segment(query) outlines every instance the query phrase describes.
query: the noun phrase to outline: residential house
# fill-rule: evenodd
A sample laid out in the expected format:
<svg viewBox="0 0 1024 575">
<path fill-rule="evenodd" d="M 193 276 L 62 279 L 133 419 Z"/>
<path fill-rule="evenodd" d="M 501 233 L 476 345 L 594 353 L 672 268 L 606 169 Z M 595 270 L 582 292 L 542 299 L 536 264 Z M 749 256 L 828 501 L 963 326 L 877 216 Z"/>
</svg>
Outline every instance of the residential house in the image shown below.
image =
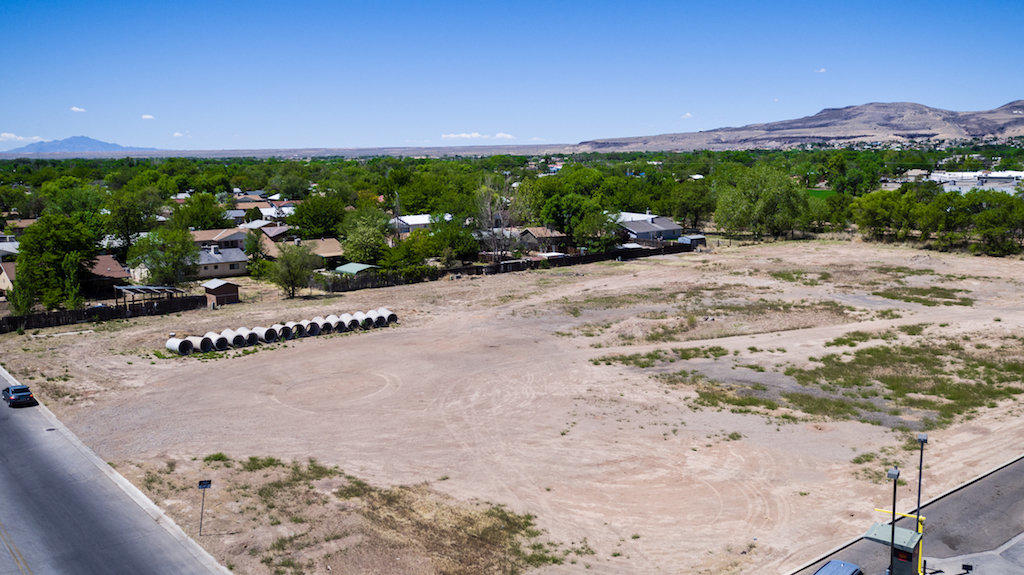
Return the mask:
<svg viewBox="0 0 1024 575">
<path fill-rule="evenodd" d="M 0 239 L 0 262 L 12 256 L 16 256 L 19 249 L 19 242 L 15 241 L 12 236 L 2 236 Z M 11 238 L 9 240 L 1 238 Z"/>
<path fill-rule="evenodd" d="M 260 228 L 261 231 L 270 239 L 275 242 L 286 241 L 294 238 L 291 232 L 293 226 L 283 225 L 268 225 Z"/>
<path fill-rule="evenodd" d="M 408 233 L 416 229 L 425 229 L 429 227 L 432 218 L 431 214 L 417 214 L 415 215 L 406 215 L 393 218 L 389 221 L 390 225 L 395 227 L 399 234 Z M 452 221 L 452 215 L 445 212 L 444 217 L 445 221 Z"/>
<path fill-rule="evenodd" d="M 247 271 L 247 257 L 243 250 L 238 248 L 220 248 L 216 243 L 200 249 L 197 274 L 197 278 L 212 278 L 245 275 Z"/>
<path fill-rule="evenodd" d="M 13 288 L 16 275 L 16 262 L 0 262 L 0 292 L 5 294 Z"/>
<path fill-rule="evenodd" d="M 545 227 L 524 227 L 519 234 L 519 241 L 528 249 L 532 251 L 542 251 L 546 252 L 557 251 L 561 248 L 565 248 L 569 242 L 569 238 L 564 233 Z"/>
<path fill-rule="evenodd" d="M 647 213 L 621 212 L 618 216 L 618 223 L 625 231 L 630 239 L 662 240 L 676 240 L 682 235 L 683 229 L 670 218 Z"/>
<path fill-rule="evenodd" d="M 293 243 L 296 245 L 302 245 L 310 247 L 312 253 L 319 256 L 323 259 L 323 267 L 330 268 L 339 264 L 343 255 L 343 249 L 339 241 L 335 238 L 313 239 L 304 239 L 306 240 L 295 239 L 288 242 L 275 242 L 265 235 L 262 239 L 262 244 L 268 259 L 276 259 L 280 254 L 281 246 L 286 243 Z"/>
<path fill-rule="evenodd" d="M 283 221 L 293 214 L 295 210 L 295 207 L 291 205 L 287 205 L 275 206 L 273 205 L 268 207 L 259 208 L 261 215 L 261 219 L 264 219 L 274 221 Z"/>
<path fill-rule="evenodd" d="M 225 218 L 231 221 L 237 225 L 244 223 L 245 213 L 246 215 L 246 210 L 238 209 L 226 209 L 225 212 Z"/>
<path fill-rule="evenodd" d="M 11 234 L 15 237 L 18 237 L 24 233 L 25 229 L 37 221 L 35 218 L 25 218 L 21 219 L 10 219 L 6 220 L 6 228 L 10 230 Z"/>
<path fill-rule="evenodd" d="M 195 230 L 190 232 L 195 243 L 202 248 L 215 245 L 223 249 L 234 248 L 243 248 L 245 236 L 248 230 L 241 228 L 225 228 L 227 229 Z"/>
<path fill-rule="evenodd" d="M 257 229 L 273 224 L 270 220 L 258 219 L 250 222 L 246 222 L 239 225 L 239 227 L 246 229 Z"/>
<path fill-rule="evenodd" d="M 90 269 L 87 277 L 83 282 L 83 291 L 87 294 L 100 297 L 110 297 L 113 293 L 113 285 L 126 285 L 131 277 L 131 271 L 109 254 L 98 255 Z"/>
</svg>

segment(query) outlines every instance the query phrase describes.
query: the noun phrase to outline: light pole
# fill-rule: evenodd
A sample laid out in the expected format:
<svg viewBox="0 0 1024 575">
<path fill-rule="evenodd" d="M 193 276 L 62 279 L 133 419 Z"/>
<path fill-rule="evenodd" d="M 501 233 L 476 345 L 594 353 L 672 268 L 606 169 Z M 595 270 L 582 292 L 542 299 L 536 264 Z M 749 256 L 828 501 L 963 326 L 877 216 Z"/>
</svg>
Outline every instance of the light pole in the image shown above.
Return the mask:
<svg viewBox="0 0 1024 575">
<path fill-rule="evenodd" d="M 893 510 L 891 528 L 890 553 L 889 569 L 888 572 L 891 575 L 894 571 L 895 530 L 896 516 L 897 492 L 897 487 L 900 471 L 897 466 L 887 471 L 887 478 L 893 481 Z"/>
<path fill-rule="evenodd" d="M 917 501 L 917 510 L 916 514 L 917 524 L 916 526 L 919 532 L 922 532 L 920 515 L 921 507 L 922 479 L 923 473 L 923 457 L 924 447 L 928 440 L 928 435 L 924 433 L 917 434 L 917 440 L 920 445 L 919 470 L 919 475 Z"/>
</svg>

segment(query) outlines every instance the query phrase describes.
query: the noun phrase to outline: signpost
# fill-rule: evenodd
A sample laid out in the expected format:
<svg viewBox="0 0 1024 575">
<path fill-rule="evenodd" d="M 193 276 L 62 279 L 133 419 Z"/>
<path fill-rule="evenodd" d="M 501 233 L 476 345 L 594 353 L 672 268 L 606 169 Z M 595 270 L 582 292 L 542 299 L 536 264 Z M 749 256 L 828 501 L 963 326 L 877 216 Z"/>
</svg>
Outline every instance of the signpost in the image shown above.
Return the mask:
<svg viewBox="0 0 1024 575">
<path fill-rule="evenodd" d="M 198 483 L 198 488 L 202 493 L 201 513 L 200 517 L 199 534 L 201 537 L 202 533 L 203 516 L 205 508 L 205 491 L 210 488 L 212 484 L 212 480 L 200 480 Z"/>
</svg>

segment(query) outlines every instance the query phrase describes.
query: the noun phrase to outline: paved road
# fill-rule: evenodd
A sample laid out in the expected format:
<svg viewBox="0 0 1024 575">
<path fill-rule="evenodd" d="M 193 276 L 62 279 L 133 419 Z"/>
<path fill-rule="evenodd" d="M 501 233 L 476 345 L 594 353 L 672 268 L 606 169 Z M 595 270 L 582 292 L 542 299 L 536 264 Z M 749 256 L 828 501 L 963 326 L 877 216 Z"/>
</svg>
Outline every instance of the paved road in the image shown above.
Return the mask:
<svg viewBox="0 0 1024 575">
<path fill-rule="evenodd" d="M 89 574 L 205 574 L 226 572 L 162 513 L 121 477 L 108 469 L 43 407 L 9 408 L 0 401 L 0 575 Z M 0 388 L 9 385 L 8 375 L 0 369 Z"/>
<path fill-rule="evenodd" d="M 1024 455 L 1012 463 L 989 475 L 923 507 L 922 514 L 926 516 L 925 531 L 925 555 L 929 568 L 942 566 L 947 574 L 960 573 L 959 569 L 952 571 L 948 568 L 952 558 L 963 559 L 962 563 L 972 563 L 966 555 L 990 555 L 986 553 L 1002 547 L 1002 559 L 1024 562 L 1024 543 L 1021 539 L 1011 542 L 1024 532 Z M 888 547 L 862 539 L 794 575 L 809 575 L 828 560 L 840 559 L 859 564 L 868 575 L 884 572 L 888 565 Z M 1021 567 L 1003 567 L 993 562 L 985 569 L 978 565 L 972 575 L 1018 575 L 1024 571 Z M 910 529 L 914 527 L 914 520 L 901 519 L 896 525 Z M 916 489 L 916 468 L 910 486 L 903 489 Z M 927 489 L 927 469 L 924 483 Z"/>
</svg>

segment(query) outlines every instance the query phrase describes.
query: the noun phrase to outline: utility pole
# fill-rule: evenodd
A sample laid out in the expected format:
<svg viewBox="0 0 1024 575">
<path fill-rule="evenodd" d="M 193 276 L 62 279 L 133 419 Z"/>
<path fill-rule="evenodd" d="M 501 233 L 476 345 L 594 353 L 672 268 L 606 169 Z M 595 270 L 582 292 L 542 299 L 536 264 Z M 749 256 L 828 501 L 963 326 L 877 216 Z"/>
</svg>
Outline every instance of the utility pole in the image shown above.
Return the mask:
<svg viewBox="0 0 1024 575">
<path fill-rule="evenodd" d="M 890 549 L 890 558 L 888 572 L 889 575 L 894 574 L 895 546 L 895 533 L 897 494 L 897 487 L 900 471 L 897 466 L 887 471 L 887 478 L 893 480 L 893 498 Z"/>
</svg>

